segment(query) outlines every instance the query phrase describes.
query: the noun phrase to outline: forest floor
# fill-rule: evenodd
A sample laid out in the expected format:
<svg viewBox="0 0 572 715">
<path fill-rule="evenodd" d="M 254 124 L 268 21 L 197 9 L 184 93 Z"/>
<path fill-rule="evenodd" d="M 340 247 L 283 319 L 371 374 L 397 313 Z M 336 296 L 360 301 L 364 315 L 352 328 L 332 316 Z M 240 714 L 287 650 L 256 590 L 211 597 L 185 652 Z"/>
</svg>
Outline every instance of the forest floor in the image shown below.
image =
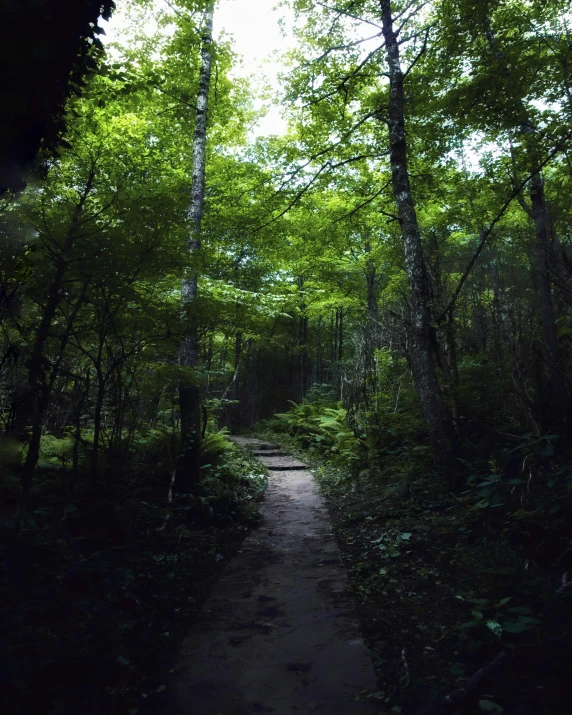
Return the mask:
<svg viewBox="0 0 572 715">
<path fill-rule="evenodd" d="M 507 655 L 503 665 L 458 710 L 449 706 L 435 712 L 480 715 L 484 713 L 563 715 L 570 712 L 567 669 L 570 659 L 566 644 L 569 622 L 560 609 L 555 612 L 557 638 L 542 642 L 540 636 L 551 615 L 545 598 L 555 591 L 550 582 L 550 571 L 513 547 L 508 539 L 490 539 L 489 524 L 482 522 L 482 510 L 468 506 L 453 495 L 438 493 L 430 479 L 423 478 L 404 486 L 385 475 L 384 479 L 358 478 L 324 460 L 316 451 L 309 453 L 288 436 L 269 431 L 258 434 L 308 463 L 324 496 L 347 572 L 363 633 L 377 676 L 377 691 L 370 695 L 386 713 L 417 713 L 434 701 L 459 687 L 484 665 L 494 661 L 501 651 Z"/>
<path fill-rule="evenodd" d="M 510 654 L 511 668 L 478 692 L 462 713 L 569 714 L 570 608 L 550 610 L 545 607 L 565 563 L 561 556 L 562 533 L 569 534 L 567 513 L 556 512 L 549 522 L 535 506 L 527 487 L 515 513 L 492 509 L 486 520 L 479 502 L 437 490 L 433 473 L 404 484 L 388 477 L 354 476 L 315 453 L 302 452 L 292 439 L 271 432 L 261 435 L 311 466 L 262 450 L 257 459 L 238 448 L 225 455 L 224 467 L 212 466 L 204 487 L 214 490 L 197 505 L 182 497 L 167 501 L 165 474 L 151 461 L 147 477 L 135 469 L 132 485 L 119 491 L 110 479 L 88 496 L 79 489 L 72 507 L 53 485 L 64 482 L 60 473 L 41 472 L 29 517 L 15 526 L 0 522 L 0 596 L 4 605 L 0 661 L 0 709 L 12 715 L 154 715 L 185 710 L 196 715 L 283 712 L 287 700 L 293 712 L 362 713 L 412 713 L 453 689 L 504 649 Z M 537 498 L 552 505 L 561 495 L 548 484 Z M 259 515 L 258 503 L 267 479 L 263 462 L 272 473 Z"/>
<path fill-rule="evenodd" d="M 214 582 L 258 520 L 258 501 L 267 480 L 263 466 L 239 449 L 225 455 L 225 492 L 209 498 L 208 507 L 199 508 L 186 497 L 167 498 L 169 475 L 153 463 L 146 472 L 136 469 L 130 487 L 119 489 L 112 479 L 102 480 L 96 493 L 83 494 L 83 483 L 79 484 L 73 508 L 63 494 L 66 474 L 44 471 L 38 474 L 33 506 L 27 518 L 16 525 L 0 518 L 0 597 L 3 603 L 0 630 L 0 711 L 12 715 L 144 715 L 151 712 L 164 712 L 162 705 L 181 642 L 209 594 Z"/>
<path fill-rule="evenodd" d="M 378 706 L 368 698 L 376 687 L 375 675 L 347 591 L 347 579 L 326 508 L 310 473 L 303 464 L 254 439 L 234 438 L 240 445 L 250 447 L 269 471 L 269 483 L 261 508 L 262 524 L 247 539 L 215 585 L 200 618 L 183 644 L 183 659 L 177 667 L 169 705 L 165 711 L 199 715 L 310 712 L 332 715 L 375 714 Z"/>
</svg>

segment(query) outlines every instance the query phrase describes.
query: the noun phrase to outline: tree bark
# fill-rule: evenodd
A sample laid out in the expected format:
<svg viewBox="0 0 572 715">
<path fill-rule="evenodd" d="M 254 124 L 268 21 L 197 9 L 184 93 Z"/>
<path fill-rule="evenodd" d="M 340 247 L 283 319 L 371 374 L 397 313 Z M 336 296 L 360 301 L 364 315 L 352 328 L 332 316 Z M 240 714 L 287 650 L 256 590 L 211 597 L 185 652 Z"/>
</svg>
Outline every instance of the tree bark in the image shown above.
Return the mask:
<svg viewBox="0 0 572 715">
<path fill-rule="evenodd" d="M 307 315 L 303 314 L 300 317 L 300 381 L 301 400 L 304 398 L 308 390 L 308 347 L 307 343 L 308 329 L 308 319 Z M 306 311 L 306 306 L 302 305 L 302 310 Z"/>
<path fill-rule="evenodd" d="M 331 323 L 332 331 L 331 356 L 331 361 L 332 365 L 336 360 L 337 358 L 338 346 L 337 348 L 339 330 L 338 326 L 339 320 L 339 311 L 337 307 L 335 310 L 335 316 L 333 313 Z"/>
<path fill-rule="evenodd" d="M 375 262 L 371 257 L 371 242 L 367 240 L 365 246 L 365 251 L 368 255 L 366 260 L 365 269 L 367 297 L 367 315 L 370 334 L 375 347 L 377 347 L 377 338 L 379 322 L 379 312 L 377 294 L 377 270 Z"/>
<path fill-rule="evenodd" d="M 242 331 L 237 331 L 235 337 L 234 373 L 230 383 L 225 390 L 222 396 L 222 401 L 228 398 L 234 402 L 226 409 L 226 418 L 228 425 L 232 432 L 239 432 L 240 428 L 240 405 L 236 404 L 240 396 L 240 388 L 241 370 L 243 347 L 243 335 Z"/>
<path fill-rule="evenodd" d="M 94 426 L 93 441 L 91 457 L 91 476 L 92 480 L 97 480 L 99 469 L 99 446 L 101 434 L 101 427 L 103 407 L 105 396 L 106 381 L 99 367 L 97 369 L 97 392 L 94 413 Z"/>
<path fill-rule="evenodd" d="M 201 228 L 204 206 L 206 163 L 206 150 L 208 101 L 212 69 L 212 44 L 214 1 L 209 3 L 205 12 L 201 51 L 201 63 L 196 108 L 193 148 L 193 159 L 191 193 L 188 215 L 191 225 L 191 234 L 186 244 L 191 256 L 201 249 Z M 193 382 L 186 380 L 180 382 L 179 399 L 181 426 L 181 449 L 176 472 L 175 486 L 178 491 L 188 493 L 194 491 L 200 480 L 200 390 L 193 377 Z M 198 285 L 198 275 L 194 267 L 182 281 L 182 310 L 188 326 L 187 334 L 180 345 L 179 354 L 180 366 L 194 369 L 199 363 L 199 344 L 196 318 L 193 314 Z"/>
<path fill-rule="evenodd" d="M 344 314 L 343 307 L 340 307 L 339 312 L 338 330 L 337 353 L 337 358 L 340 363 L 342 362 L 344 353 L 343 349 L 344 327 Z"/>
<path fill-rule="evenodd" d="M 299 369 L 299 399 L 303 401 L 308 388 L 308 348 L 307 344 L 308 328 L 308 319 L 306 311 L 307 307 L 303 298 L 300 304 L 300 313 L 298 329 Z M 299 277 L 298 282 L 299 291 L 302 292 L 304 287 L 304 279 Z"/>
<path fill-rule="evenodd" d="M 323 368 L 322 343 L 322 327 L 323 319 L 321 315 L 318 318 L 316 330 L 316 354 L 314 378 L 315 382 L 321 385 L 323 381 L 323 374 L 322 376 Z"/>
<path fill-rule="evenodd" d="M 430 300 L 430 286 L 424 258 L 420 231 L 411 190 L 407 161 L 407 151 L 404 114 L 404 79 L 401 67 L 399 46 L 393 24 L 391 0 L 380 0 L 383 33 L 390 79 L 389 116 L 388 120 L 393 193 L 397 207 L 404 247 L 406 271 L 409 285 L 411 313 L 411 362 L 414 382 L 438 457 L 446 467 L 452 468 L 454 456 L 453 425 L 451 415 L 443 397 L 437 377 L 432 346 L 432 334 Z"/>
<path fill-rule="evenodd" d="M 366 289 L 367 295 L 366 302 L 367 318 L 365 334 L 366 336 L 365 344 L 367 353 L 365 363 L 369 372 L 373 369 L 374 363 L 374 354 L 379 345 L 379 311 L 377 293 L 377 269 L 374 260 L 368 255 L 365 267 Z M 365 250 L 367 254 L 371 254 L 371 245 L 368 240 L 365 247 Z"/>
<path fill-rule="evenodd" d="M 377 400 L 377 371 L 375 357 L 375 352 L 379 345 L 379 314 L 377 294 L 377 269 L 374 261 L 371 257 L 371 245 L 369 239 L 365 243 L 365 250 L 368 255 L 365 267 L 366 289 L 366 322 L 364 328 L 364 358 L 363 391 L 366 409 L 369 409 L 370 394 Z"/>
</svg>

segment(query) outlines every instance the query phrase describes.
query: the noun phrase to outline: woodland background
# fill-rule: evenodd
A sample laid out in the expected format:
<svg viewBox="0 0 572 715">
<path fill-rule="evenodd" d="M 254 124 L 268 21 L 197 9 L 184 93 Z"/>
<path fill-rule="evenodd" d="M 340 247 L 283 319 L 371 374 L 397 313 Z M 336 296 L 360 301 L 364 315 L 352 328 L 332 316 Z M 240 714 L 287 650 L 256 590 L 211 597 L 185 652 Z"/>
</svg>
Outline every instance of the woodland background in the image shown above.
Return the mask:
<svg viewBox="0 0 572 715">
<path fill-rule="evenodd" d="M 34 47 L 5 79 L 13 101 L 2 112 L 2 203 L 0 217 L 0 409 L 5 586 L 14 615 L 6 639 L 18 654 L 7 671 L 6 699 L 13 706 L 27 688 L 24 671 L 46 684 L 81 642 L 83 664 L 108 662 L 92 685 L 110 712 L 143 711 L 135 656 L 126 656 L 155 596 L 137 581 L 153 580 L 160 563 L 166 585 L 218 566 L 255 521 L 254 502 L 263 488 L 264 474 L 224 436 L 254 428 L 313 459 L 338 525 L 372 652 L 378 654 L 381 683 L 377 699 L 397 708 L 424 704 L 507 647 L 518 664 L 476 711 L 514 711 L 528 701 L 541 712 L 567 712 L 560 668 L 569 661 L 570 463 L 570 358 L 572 349 L 571 116 L 571 7 L 561 0 L 432 0 L 329 3 L 292 0 L 297 46 L 287 54 L 282 86 L 267 89 L 289 122 L 284 135 L 252 138 L 260 112 L 249 79 L 238 76 L 231 41 L 214 42 L 208 30 L 211 2 L 122 0 L 130 15 L 123 39 L 111 52 L 100 42 L 99 4 L 47 16 L 43 45 L 14 6 L 9 8 L 9 42 Z M 201 90 L 208 101 L 202 189 L 196 175 Z M 61 684 L 51 681 L 45 712 L 68 712 Z M 191 395 L 191 428 L 181 427 L 180 398 Z M 126 638 L 95 646 L 102 624 Z M 69 44 L 47 40 L 49 27 L 59 28 Z M 69 637 L 69 616 L 79 632 Z"/>
</svg>

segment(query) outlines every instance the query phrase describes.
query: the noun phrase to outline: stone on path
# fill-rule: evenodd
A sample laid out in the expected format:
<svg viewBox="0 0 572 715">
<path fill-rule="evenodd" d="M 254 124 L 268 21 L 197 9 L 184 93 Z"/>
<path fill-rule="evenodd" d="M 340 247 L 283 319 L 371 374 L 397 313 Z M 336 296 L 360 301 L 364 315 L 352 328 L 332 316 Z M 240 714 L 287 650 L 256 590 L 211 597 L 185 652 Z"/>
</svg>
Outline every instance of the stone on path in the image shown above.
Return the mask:
<svg viewBox="0 0 572 715">
<path fill-rule="evenodd" d="M 229 564 L 214 587 L 197 623 L 183 644 L 182 659 L 176 670 L 172 705 L 167 712 L 189 715 L 229 715 L 317 713 L 321 715 L 374 715 L 378 710 L 371 702 L 362 700 L 367 693 L 376 689 L 376 679 L 346 589 L 346 575 L 324 503 L 308 470 L 299 462 L 281 454 L 273 455 L 278 450 L 258 440 L 236 437 L 237 443 L 259 453 L 271 452 L 258 458 L 270 469 L 269 485 L 261 509 L 263 524 L 246 539 L 239 553 Z"/>
</svg>

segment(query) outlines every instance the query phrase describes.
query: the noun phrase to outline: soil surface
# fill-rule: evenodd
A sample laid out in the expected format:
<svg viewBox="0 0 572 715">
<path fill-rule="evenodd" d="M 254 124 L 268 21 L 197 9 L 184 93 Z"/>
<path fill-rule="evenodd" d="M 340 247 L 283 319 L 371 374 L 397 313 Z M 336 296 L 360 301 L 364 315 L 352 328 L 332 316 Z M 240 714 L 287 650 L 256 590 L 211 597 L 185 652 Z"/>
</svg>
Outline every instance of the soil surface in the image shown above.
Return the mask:
<svg viewBox="0 0 572 715">
<path fill-rule="evenodd" d="M 259 440 L 236 437 L 233 441 L 251 450 L 269 470 L 269 486 L 260 511 L 264 522 L 244 543 L 240 552 L 230 563 L 215 586 L 197 622 L 183 644 L 182 659 L 176 669 L 169 712 L 199 715 L 250 715 L 256 713 L 290 714 L 297 712 L 310 712 L 331 715 L 374 715 L 378 708 L 365 697 L 376 688 L 376 679 L 347 590 L 346 575 L 324 503 L 310 473 L 304 465 Z"/>
</svg>

